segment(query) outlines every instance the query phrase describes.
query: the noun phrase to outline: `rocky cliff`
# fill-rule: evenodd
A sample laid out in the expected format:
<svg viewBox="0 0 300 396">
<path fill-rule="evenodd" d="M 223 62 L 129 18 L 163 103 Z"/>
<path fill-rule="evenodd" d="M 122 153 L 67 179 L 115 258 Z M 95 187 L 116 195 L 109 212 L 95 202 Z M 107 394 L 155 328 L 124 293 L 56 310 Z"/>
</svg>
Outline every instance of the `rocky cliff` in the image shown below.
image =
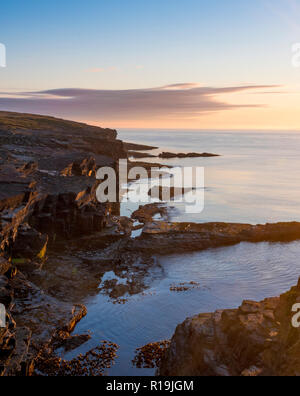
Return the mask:
<svg viewBox="0 0 300 396">
<path fill-rule="evenodd" d="M 95 193 L 97 185 L 95 178 L 95 173 L 100 166 L 109 166 L 116 167 L 116 161 L 120 158 L 127 158 L 127 153 L 123 146 L 123 142 L 116 139 L 116 131 L 104 129 L 48 117 L 0 112 L 0 213 L 1 229 L 0 240 L 1 250 L 10 258 L 22 258 L 31 254 L 39 254 L 45 246 L 48 238 L 65 238 L 75 236 L 82 233 L 88 233 L 101 230 L 108 206 L 97 204 Z M 23 249 L 26 244 L 28 249 Z"/>
<path fill-rule="evenodd" d="M 118 206 L 113 204 L 101 204 L 97 202 L 95 193 L 97 186 L 95 174 L 99 166 L 110 166 L 117 169 L 116 163 L 119 158 L 127 158 L 127 151 L 124 147 L 123 142 L 118 140 L 116 131 L 94 127 L 83 124 L 35 115 L 0 112 L 0 303 L 5 305 L 7 312 L 7 327 L 0 329 L 0 375 L 32 375 L 34 361 L 42 349 L 49 345 L 57 335 L 62 333 L 66 340 L 76 324 L 86 313 L 84 306 L 56 298 L 54 293 L 48 294 L 43 286 L 48 280 L 46 271 L 40 282 L 32 282 L 36 271 L 41 269 L 49 244 L 65 244 L 69 241 L 80 236 L 87 235 L 103 230 L 109 218 L 108 214 L 118 213 Z M 70 277 L 66 271 L 66 280 Z"/>
</svg>

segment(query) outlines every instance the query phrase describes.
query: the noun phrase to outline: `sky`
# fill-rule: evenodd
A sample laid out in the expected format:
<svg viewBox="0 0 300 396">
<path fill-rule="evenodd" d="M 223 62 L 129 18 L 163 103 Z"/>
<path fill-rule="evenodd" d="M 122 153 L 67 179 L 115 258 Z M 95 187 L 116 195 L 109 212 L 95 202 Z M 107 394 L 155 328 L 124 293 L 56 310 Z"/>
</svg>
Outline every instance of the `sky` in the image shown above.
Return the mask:
<svg viewBox="0 0 300 396">
<path fill-rule="evenodd" d="M 0 110 L 20 111 L 52 115 L 115 128 L 259 129 L 300 130 L 300 67 L 292 67 L 292 45 L 300 42 L 300 0 L 153 0 L 149 1 L 143 0 L 42 0 L 12 0 L 1 4 L 0 23 L 0 42 L 6 46 L 7 58 L 7 68 L 0 68 Z"/>
</svg>

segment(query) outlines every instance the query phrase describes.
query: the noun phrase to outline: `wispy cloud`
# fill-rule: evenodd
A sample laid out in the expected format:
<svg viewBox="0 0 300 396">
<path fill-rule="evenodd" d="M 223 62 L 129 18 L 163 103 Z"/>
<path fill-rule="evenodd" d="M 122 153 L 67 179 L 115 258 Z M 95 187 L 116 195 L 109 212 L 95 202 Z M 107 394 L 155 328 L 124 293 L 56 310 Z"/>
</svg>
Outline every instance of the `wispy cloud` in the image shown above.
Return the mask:
<svg viewBox="0 0 300 396">
<path fill-rule="evenodd" d="M 254 85 L 225 87 L 208 87 L 193 83 L 180 83 L 161 87 L 144 89 L 114 90 L 68 89 L 58 89 L 46 91 L 14 93 L 13 97 L 0 92 L 0 109 L 8 111 L 15 111 L 54 115 L 59 117 L 95 121 L 146 120 L 174 118 L 198 117 L 204 114 L 242 108 L 261 107 L 261 104 L 244 104 L 240 105 L 230 103 L 225 100 L 227 94 L 249 92 L 264 93 L 268 90 L 274 91 L 279 87 L 274 85 Z"/>
</svg>

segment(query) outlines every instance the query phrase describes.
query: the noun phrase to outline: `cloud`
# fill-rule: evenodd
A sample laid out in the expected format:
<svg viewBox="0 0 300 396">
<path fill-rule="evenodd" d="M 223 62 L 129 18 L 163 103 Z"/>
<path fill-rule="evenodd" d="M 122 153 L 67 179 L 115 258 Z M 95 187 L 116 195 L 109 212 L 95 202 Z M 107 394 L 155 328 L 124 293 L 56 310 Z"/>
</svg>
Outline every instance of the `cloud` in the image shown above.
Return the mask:
<svg viewBox="0 0 300 396">
<path fill-rule="evenodd" d="M 0 92 L 0 110 L 43 114 L 79 120 L 88 120 L 97 122 L 127 120 L 143 120 L 185 118 L 193 118 L 209 113 L 235 109 L 243 107 L 261 107 L 261 105 L 245 104 L 241 105 L 228 103 L 219 97 L 228 94 L 252 91 L 259 93 L 271 89 L 271 91 L 279 87 L 274 85 L 254 85 L 225 87 L 207 87 L 194 83 L 181 83 L 154 88 L 142 89 L 114 90 L 71 89 L 56 89 L 47 91 L 14 93 L 13 96 Z"/>
</svg>

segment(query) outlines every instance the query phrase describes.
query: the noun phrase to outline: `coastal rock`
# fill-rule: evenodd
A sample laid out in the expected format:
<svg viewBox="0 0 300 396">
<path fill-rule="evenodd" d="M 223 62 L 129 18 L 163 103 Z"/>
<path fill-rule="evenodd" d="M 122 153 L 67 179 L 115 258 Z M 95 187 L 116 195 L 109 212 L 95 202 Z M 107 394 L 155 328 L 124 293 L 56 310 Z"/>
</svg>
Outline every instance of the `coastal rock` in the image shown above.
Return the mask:
<svg viewBox="0 0 300 396">
<path fill-rule="evenodd" d="M 300 239 L 300 223 L 296 222 L 267 224 L 263 225 L 256 225 L 233 223 L 205 223 L 201 224 L 191 223 L 175 223 L 163 221 L 151 221 L 146 223 L 141 236 L 133 241 L 128 247 L 128 249 L 138 251 L 149 254 L 154 254 L 158 251 L 162 254 L 168 254 L 184 252 L 198 251 L 210 248 L 233 245 L 242 242 L 250 242 L 254 243 L 261 242 L 288 242 Z"/>
<path fill-rule="evenodd" d="M 0 276 L 4 275 L 8 272 L 11 267 L 11 263 L 10 263 L 5 259 L 6 258 L 0 257 Z"/>
<path fill-rule="evenodd" d="M 147 153 L 140 152 L 136 151 L 129 151 L 128 154 L 128 156 L 134 158 L 138 159 L 145 158 L 156 158 L 157 156 Z"/>
<path fill-rule="evenodd" d="M 50 117 L 4 112 L 0 112 L 0 224 L 0 248 L 7 257 L 17 253 L 22 258 L 32 256 L 30 252 L 39 254 L 46 244 L 39 246 L 37 233 L 44 234 L 40 239 L 48 239 L 52 242 L 58 239 L 68 239 L 73 238 L 83 233 L 90 234 L 104 229 L 107 212 L 112 209 L 114 205 L 109 204 L 101 204 L 97 201 L 96 194 L 98 182 L 95 177 L 97 169 L 102 166 L 109 166 L 117 169 L 116 161 L 120 158 L 127 158 L 127 151 L 122 142 L 116 139 L 117 135 L 116 131 L 58 119 Z M 26 224 L 32 228 L 25 232 L 23 228 Z"/>
<path fill-rule="evenodd" d="M 62 346 L 66 352 L 68 352 L 76 349 L 87 342 L 91 339 L 91 336 L 88 334 L 81 334 L 83 335 L 66 336 L 66 338 L 64 338 L 60 346 Z"/>
<path fill-rule="evenodd" d="M 134 228 L 134 224 L 133 226 L 134 221 L 131 219 L 125 216 L 112 216 L 109 221 L 107 225 L 107 227 L 114 228 L 116 231 L 117 235 L 119 234 L 123 234 L 127 236 L 130 236 Z"/>
<path fill-rule="evenodd" d="M 158 149 L 158 147 L 151 146 L 139 144 L 133 143 L 124 142 L 124 146 L 126 150 L 135 151 L 148 151 L 156 149 Z"/>
<path fill-rule="evenodd" d="M 98 169 L 97 170 L 97 165 L 95 159 L 96 158 L 91 157 L 89 158 L 84 158 L 81 162 L 80 160 L 73 162 L 66 167 L 66 168 L 61 171 L 61 175 L 64 176 L 82 176 L 95 177 Z"/>
<path fill-rule="evenodd" d="M 153 217 L 157 215 L 161 215 L 161 218 L 166 218 L 168 213 L 168 211 L 167 207 L 162 204 L 160 204 L 154 203 L 156 204 L 141 205 L 138 210 L 132 213 L 132 219 L 138 220 L 141 223 L 148 223 L 153 221 Z"/>
<path fill-rule="evenodd" d="M 186 153 L 188 154 L 180 153 L 176 153 L 164 152 L 159 155 L 159 158 L 163 159 L 167 159 L 180 158 L 180 159 L 187 158 L 199 158 L 201 157 L 206 158 L 213 157 L 217 157 L 220 155 L 209 153 Z"/>
<path fill-rule="evenodd" d="M 11 252 L 11 256 L 13 261 L 15 260 L 29 258 L 29 259 L 40 258 L 40 259 L 44 258 L 47 249 L 48 237 L 47 235 L 39 233 L 39 232 L 32 228 L 27 224 L 23 224 L 18 228 L 18 232 L 14 241 Z"/>
<path fill-rule="evenodd" d="M 300 357 L 299 353 L 300 337 L 300 331 L 292 326 L 292 307 L 300 299 L 300 289 L 299 285 L 279 297 L 266 299 L 261 302 L 244 301 L 239 309 L 219 311 L 212 314 L 201 314 L 187 320 L 177 328 L 170 345 L 164 356 L 158 373 L 163 376 L 183 376 L 187 375 L 198 376 L 300 376 Z"/>
<path fill-rule="evenodd" d="M 24 327 L 25 328 L 17 328 L 14 334 L 15 347 L 8 359 L 6 360 L 1 376 L 28 376 L 32 375 L 34 366 L 33 359 L 29 353 L 29 349 L 31 338 L 32 333 L 28 328 Z"/>
<path fill-rule="evenodd" d="M 58 250 L 61 245 L 65 250 L 67 241 L 72 241 L 80 237 L 98 233 L 104 230 L 110 216 L 119 214 L 119 206 L 115 204 L 102 204 L 97 201 L 96 192 L 99 182 L 95 179 L 96 170 L 102 166 L 109 166 L 118 171 L 117 162 L 119 158 L 128 158 L 127 150 L 121 141 L 117 140 L 117 131 L 95 127 L 79 123 L 43 116 L 4 112 L 0 113 L 0 302 L 5 305 L 7 312 L 7 327 L 0 330 L 0 375 L 32 375 L 34 363 L 40 352 L 50 345 L 60 331 L 68 338 L 78 322 L 86 315 L 86 308 L 81 304 L 82 298 L 90 293 L 89 283 L 96 291 L 99 281 L 82 278 L 80 299 L 73 295 L 67 299 L 66 280 L 70 280 L 69 286 L 75 284 L 75 273 L 72 269 L 72 264 L 60 269 L 60 277 L 42 269 L 46 262 L 46 251 L 50 247 Z M 74 346 L 85 340 L 84 335 L 70 340 L 69 344 Z M 56 293 L 57 289 L 64 289 L 62 294 Z"/>
</svg>

